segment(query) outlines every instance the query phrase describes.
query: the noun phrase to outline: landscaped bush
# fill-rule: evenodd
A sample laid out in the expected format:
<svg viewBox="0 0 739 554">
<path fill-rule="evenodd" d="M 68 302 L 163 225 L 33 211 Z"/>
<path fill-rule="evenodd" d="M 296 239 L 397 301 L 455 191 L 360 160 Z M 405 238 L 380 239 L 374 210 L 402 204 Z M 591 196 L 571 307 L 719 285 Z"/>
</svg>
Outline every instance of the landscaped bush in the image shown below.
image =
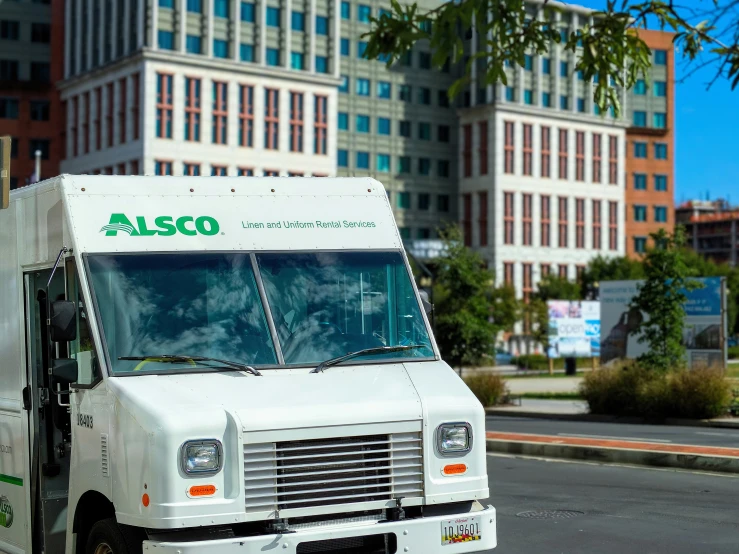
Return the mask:
<svg viewBox="0 0 739 554">
<path fill-rule="evenodd" d="M 739 359 L 739 346 L 728 347 L 728 358 L 731 359 Z"/>
<path fill-rule="evenodd" d="M 621 416 L 634 416 L 657 419 L 671 417 L 676 418 L 699 419 L 716 417 L 725 413 L 731 397 L 730 384 L 724 377 L 720 370 L 709 369 L 679 370 L 666 373 L 647 370 L 633 364 L 624 367 L 600 370 L 588 373 L 581 384 L 581 393 L 588 403 L 591 413 Z"/>
<path fill-rule="evenodd" d="M 672 380 L 673 402 L 681 417 L 696 419 L 709 418 L 724 414 L 731 401 L 731 385 L 724 377 L 720 370 L 710 369 L 683 371 L 673 376 Z"/>
<path fill-rule="evenodd" d="M 485 407 L 492 406 L 501 403 L 507 392 L 505 381 L 499 374 L 485 372 L 465 378 L 465 382 L 476 397 Z"/>
<path fill-rule="evenodd" d="M 511 359 L 511 364 L 516 365 L 519 369 L 540 370 L 545 370 L 549 369 L 549 360 L 547 356 L 540 354 L 525 354 Z M 577 358 L 577 368 L 589 368 L 593 365 L 591 358 Z M 564 369 L 564 358 L 558 358 L 553 360 L 553 365 L 554 369 Z"/>
<path fill-rule="evenodd" d="M 521 368 L 536 370 L 543 370 L 549 368 L 549 362 L 547 356 L 540 354 L 524 354 L 512 359 L 511 363 Z"/>
</svg>

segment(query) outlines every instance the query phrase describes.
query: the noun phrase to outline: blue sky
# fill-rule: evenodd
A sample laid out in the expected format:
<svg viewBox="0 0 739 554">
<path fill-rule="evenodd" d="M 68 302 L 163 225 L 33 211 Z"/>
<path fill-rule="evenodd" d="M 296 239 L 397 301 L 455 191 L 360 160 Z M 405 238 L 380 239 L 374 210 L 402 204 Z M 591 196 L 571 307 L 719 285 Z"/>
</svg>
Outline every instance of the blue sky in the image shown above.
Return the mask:
<svg viewBox="0 0 739 554">
<path fill-rule="evenodd" d="M 705 87 L 715 74 L 710 67 L 700 71 L 681 82 L 687 71 L 680 57 L 676 57 L 675 114 L 675 198 L 676 202 L 695 198 L 705 199 L 708 193 L 711 199 L 728 197 L 732 203 L 739 203 L 739 120 L 739 87 L 733 92 L 728 81 L 719 79 L 708 91 Z M 603 9 L 606 4 L 604 0 L 580 0 L 573 3 L 596 9 Z M 695 0 L 687 0 L 680 4 L 709 8 L 710 2 Z"/>
</svg>

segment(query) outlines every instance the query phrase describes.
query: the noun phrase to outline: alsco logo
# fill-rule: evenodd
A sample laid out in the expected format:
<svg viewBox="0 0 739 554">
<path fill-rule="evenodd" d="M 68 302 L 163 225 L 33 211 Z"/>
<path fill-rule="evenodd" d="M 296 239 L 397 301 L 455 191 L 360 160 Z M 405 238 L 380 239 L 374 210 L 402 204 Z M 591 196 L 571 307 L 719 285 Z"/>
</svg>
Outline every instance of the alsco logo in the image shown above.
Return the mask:
<svg viewBox="0 0 739 554">
<path fill-rule="evenodd" d="M 0 526 L 7 528 L 11 528 L 14 519 L 13 514 L 13 509 L 7 497 L 5 496 L 0 496 Z"/>
<path fill-rule="evenodd" d="M 194 236 L 198 235 L 211 236 L 218 234 L 220 230 L 217 220 L 208 216 L 202 216 L 195 218 L 188 216 L 183 216 L 176 219 L 170 216 L 160 216 L 155 218 L 152 225 L 146 221 L 146 217 L 136 216 L 133 223 L 125 214 L 115 213 L 111 215 L 109 223 L 101 228 L 100 232 L 105 232 L 105 236 L 117 236 L 120 231 L 131 236 L 172 236 L 178 233 L 188 236 Z"/>
</svg>

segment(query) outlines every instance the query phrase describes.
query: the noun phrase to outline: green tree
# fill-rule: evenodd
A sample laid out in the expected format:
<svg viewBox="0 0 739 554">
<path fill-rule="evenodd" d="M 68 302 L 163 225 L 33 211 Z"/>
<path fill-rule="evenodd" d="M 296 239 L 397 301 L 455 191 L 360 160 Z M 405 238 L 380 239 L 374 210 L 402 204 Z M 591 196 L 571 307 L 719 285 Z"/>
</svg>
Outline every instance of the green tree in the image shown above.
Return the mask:
<svg viewBox="0 0 739 554">
<path fill-rule="evenodd" d="M 529 335 L 534 342 L 542 345 L 545 353 L 549 346 L 548 319 L 548 307 L 546 301 L 534 295 L 528 303 L 524 305 L 522 311 L 524 320 L 528 323 Z"/>
<path fill-rule="evenodd" d="M 439 232 L 444 244 L 444 253 L 438 261 L 435 285 L 436 337 L 443 356 L 450 365 L 460 368 L 464 365 L 479 365 L 485 358 L 494 355 L 496 335 L 499 328 L 492 320 L 491 292 L 494 279 L 493 273 L 486 269 L 480 256 L 463 245 L 461 230 L 456 226 L 450 225 Z"/>
<path fill-rule="evenodd" d="M 508 284 L 504 284 L 490 290 L 491 314 L 491 320 L 497 334 L 503 331 L 512 331 L 516 323 L 520 320 L 521 314 L 521 303 L 516 297 L 516 292 L 514 286 Z"/>
<path fill-rule="evenodd" d="M 673 234 L 669 234 L 663 229 L 650 235 L 655 245 L 648 250 L 643 259 L 645 279 L 631 303 L 629 308 L 636 308 L 648 315 L 636 330 L 640 334 L 639 343 L 648 343 L 649 349 L 637 359 L 647 368 L 665 371 L 674 369 L 684 364 L 685 350 L 683 342 L 685 292 L 701 287 L 699 282 L 691 278 L 697 275 L 696 270 L 688 265 L 685 253 L 685 233 L 683 227 L 678 226 Z"/>
<path fill-rule="evenodd" d="M 437 68 L 466 59 L 463 74 L 450 89 L 449 94 L 452 98 L 470 82 L 471 68 L 476 65 L 478 84 L 508 83 L 506 64 L 524 66 L 526 54 L 548 55 L 558 45 L 575 56 L 575 70 L 582 73 L 586 82 L 595 79 L 594 100 L 604 115 L 610 106 L 620 114 L 619 89 L 630 88 L 640 79 L 648 80 L 647 71 L 651 64 L 650 50 L 636 31 L 652 26 L 674 32 L 674 45 L 694 70 L 713 64 L 718 77 L 730 78 L 732 89 L 739 84 L 739 0 L 715 0 L 700 8 L 692 8 L 666 0 L 607 0 L 605 10 L 594 12 L 592 20 L 581 18 L 582 24 L 566 33 L 555 22 L 560 7 L 544 1 L 542 18 L 532 18 L 524 0 L 460 0 L 444 3 L 432 9 L 420 9 L 416 3 L 406 4 L 391 0 L 392 10 L 373 19 L 371 30 L 363 36 L 369 40 L 364 56 L 370 59 L 388 57 L 388 65 L 393 64 L 419 41 L 427 41 L 433 52 L 432 64 Z M 475 53 L 465 48 L 464 38 L 475 31 L 479 47 Z"/>
<path fill-rule="evenodd" d="M 633 259 L 626 257 L 605 257 L 599 255 L 589 263 L 580 281 L 581 287 L 585 291 L 594 289 L 599 283 L 605 281 L 628 280 L 638 280 L 644 278 L 644 269 L 641 260 Z"/>
<path fill-rule="evenodd" d="M 573 282 L 567 279 L 552 275 L 549 275 L 541 280 L 538 285 L 536 296 L 545 302 L 549 300 L 578 300 L 582 298 L 581 287 L 579 283 Z"/>
</svg>

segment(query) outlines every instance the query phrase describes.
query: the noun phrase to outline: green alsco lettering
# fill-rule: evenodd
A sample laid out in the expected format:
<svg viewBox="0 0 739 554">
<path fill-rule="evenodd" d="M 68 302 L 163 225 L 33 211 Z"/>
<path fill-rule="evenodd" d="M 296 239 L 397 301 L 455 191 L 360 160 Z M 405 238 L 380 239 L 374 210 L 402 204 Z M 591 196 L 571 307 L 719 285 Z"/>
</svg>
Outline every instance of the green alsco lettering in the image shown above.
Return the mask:
<svg viewBox="0 0 739 554">
<path fill-rule="evenodd" d="M 118 213 L 112 213 L 108 225 L 104 226 L 101 230 L 106 232 L 106 236 L 117 236 L 119 230 L 132 236 L 139 236 L 139 232 L 136 228 L 126 216 L 126 215 Z"/>
<path fill-rule="evenodd" d="M 200 216 L 195 221 L 195 225 L 198 232 L 203 235 L 210 236 L 216 235 L 220 230 L 218 222 L 214 218 L 207 216 Z"/>
<path fill-rule="evenodd" d="M 171 236 L 176 234 L 177 230 L 173 222 L 173 218 L 170 216 L 160 216 L 155 219 L 155 225 L 159 228 L 158 235 L 161 236 Z"/>
<path fill-rule="evenodd" d="M 146 225 L 146 221 L 144 217 L 138 215 L 136 219 L 138 224 L 139 234 L 142 236 L 152 236 L 157 234 L 157 230 L 149 230 Z"/>
<path fill-rule="evenodd" d="M 130 236 L 172 236 L 178 233 L 191 237 L 196 235 L 213 236 L 220 232 L 220 225 L 215 218 L 208 216 L 182 216 L 176 219 L 171 216 L 158 216 L 153 218 L 153 224 L 151 217 L 139 216 L 128 217 L 123 214 L 115 213 L 110 216 L 109 223 L 101 228 L 100 232 L 104 232 L 106 236 L 114 237 L 124 233 Z"/>
<path fill-rule="evenodd" d="M 189 229 L 186 227 L 186 223 L 193 222 L 195 218 L 188 216 L 184 216 L 177 219 L 176 223 L 176 227 L 179 232 L 185 235 L 190 236 L 195 236 L 198 232 L 194 229 Z"/>
</svg>

